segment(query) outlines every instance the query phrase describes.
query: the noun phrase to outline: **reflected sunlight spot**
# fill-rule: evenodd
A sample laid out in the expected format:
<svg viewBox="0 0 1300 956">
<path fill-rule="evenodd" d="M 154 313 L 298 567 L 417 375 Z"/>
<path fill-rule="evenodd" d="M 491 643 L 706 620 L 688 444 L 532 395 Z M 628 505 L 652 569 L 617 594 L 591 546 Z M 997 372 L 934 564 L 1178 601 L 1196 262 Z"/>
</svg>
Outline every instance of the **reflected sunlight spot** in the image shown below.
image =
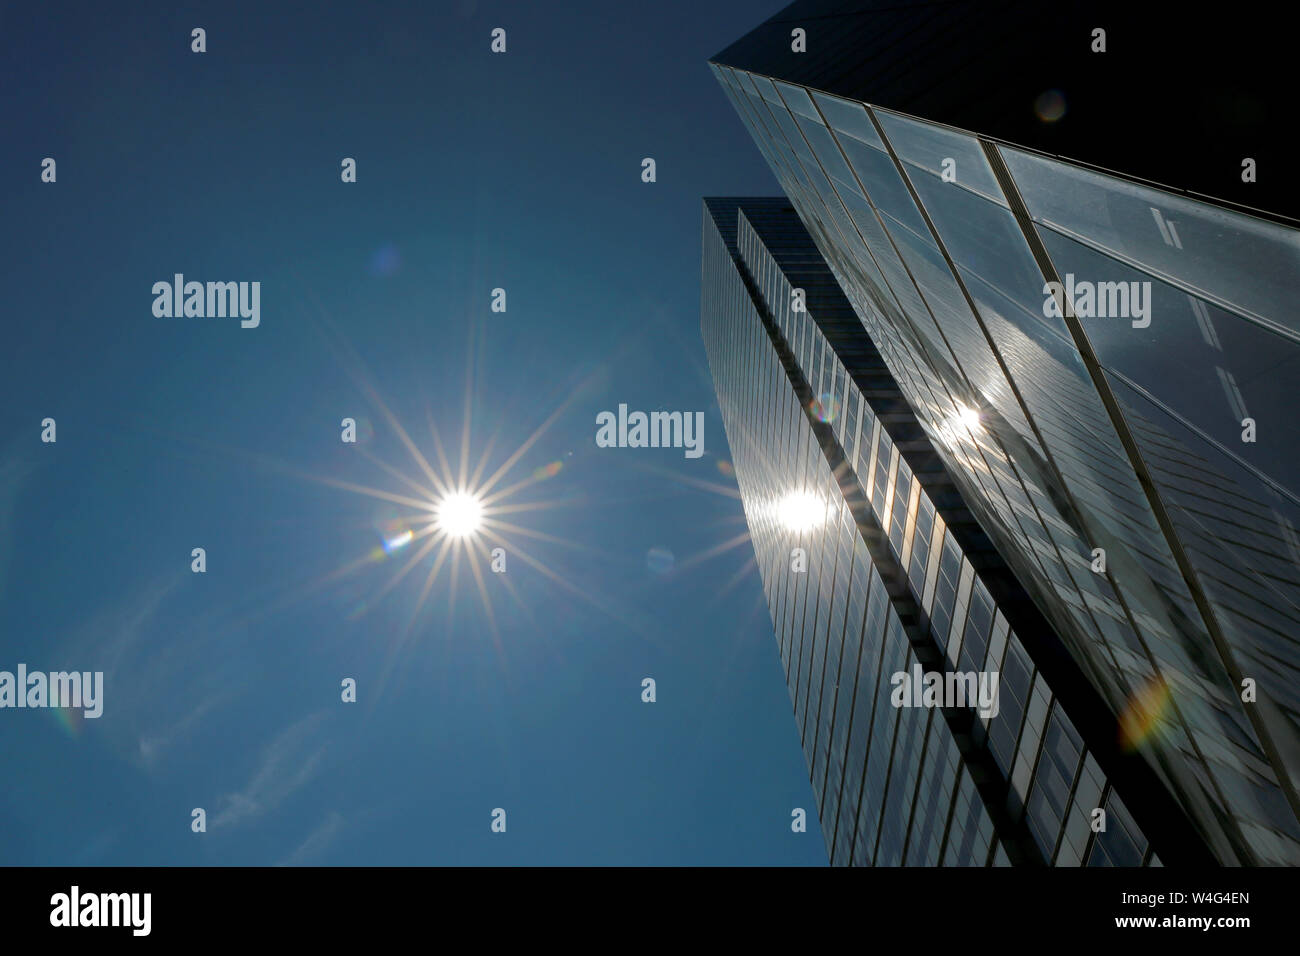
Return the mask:
<svg viewBox="0 0 1300 956">
<path fill-rule="evenodd" d="M 808 530 L 824 523 L 828 516 L 829 509 L 826 503 L 816 495 L 805 491 L 789 493 L 777 504 L 777 515 L 782 524 L 791 530 L 798 531 Z"/>
</svg>

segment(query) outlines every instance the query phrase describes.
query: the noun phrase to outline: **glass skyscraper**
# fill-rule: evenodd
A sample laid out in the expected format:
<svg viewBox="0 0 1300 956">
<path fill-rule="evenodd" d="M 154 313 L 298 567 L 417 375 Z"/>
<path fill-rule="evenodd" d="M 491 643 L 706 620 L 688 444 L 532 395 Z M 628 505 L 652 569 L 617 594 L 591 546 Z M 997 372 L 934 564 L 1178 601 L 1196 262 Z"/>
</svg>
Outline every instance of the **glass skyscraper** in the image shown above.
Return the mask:
<svg viewBox="0 0 1300 956">
<path fill-rule="evenodd" d="M 711 67 L 787 195 L 777 200 L 705 200 L 703 332 L 831 859 L 835 864 L 1294 864 L 1300 861 L 1300 537 L 1300 467 L 1287 387 L 1300 347 L 1300 324 L 1289 302 L 1300 275 L 1300 234 L 1279 210 L 1252 210 L 1196 176 L 1165 189 L 1085 165 L 1111 159 L 1095 153 L 1072 161 L 960 128 L 961 110 L 934 108 L 942 123 L 871 102 L 875 79 L 894 108 L 907 100 L 876 64 L 858 69 L 854 56 L 888 38 L 893 52 L 909 32 L 886 12 L 835 16 L 833 3 L 797 3 L 713 60 Z M 913 669 L 999 673 L 1000 708 L 990 717 L 969 708 L 894 707 L 890 677 Z M 986 102 L 968 116 L 1000 122 Z"/>
</svg>

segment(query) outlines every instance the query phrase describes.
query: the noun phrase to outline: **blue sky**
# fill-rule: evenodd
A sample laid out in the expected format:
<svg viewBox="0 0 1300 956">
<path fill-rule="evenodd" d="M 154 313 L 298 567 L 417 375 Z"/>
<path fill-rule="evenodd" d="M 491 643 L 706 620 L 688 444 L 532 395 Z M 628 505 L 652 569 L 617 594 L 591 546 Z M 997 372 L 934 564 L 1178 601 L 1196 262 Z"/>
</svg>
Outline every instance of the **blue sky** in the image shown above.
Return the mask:
<svg viewBox="0 0 1300 956">
<path fill-rule="evenodd" d="M 0 379 L 0 669 L 105 671 L 104 716 L 83 721 L 47 710 L 0 710 L 0 864 L 825 864 L 826 857 L 768 614 L 747 543 L 707 556 L 745 528 L 698 329 L 701 196 L 773 194 L 779 190 L 704 62 L 782 3 L 526 4 L 188 5 L 126 16 L 94 5 L 0 8 L 0 56 L 21 81 L 0 87 L 6 130 L 0 197 L 6 372 Z M 453 585 L 446 564 L 420 602 L 432 554 L 388 588 L 420 542 L 330 578 L 377 548 L 388 520 L 410 509 L 341 486 L 408 494 L 425 479 L 394 422 L 436 466 L 430 419 L 455 465 L 468 406 L 470 460 L 490 475 L 550 420 L 495 487 L 557 470 L 510 495 L 512 538 L 541 568 L 509 552 L 506 575 L 483 574 L 495 632 L 465 563 Z M 705 412 L 704 457 L 688 460 L 680 449 L 597 449 L 595 415 L 619 407 Z M 261 326 L 243 330 L 236 319 L 154 317 L 151 286 L 179 272 L 196 281 L 260 281 Z M 339 441 L 344 416 L 364 423 L 361 445 Z M 809 832 L 791 833 L 791 808 L 809 810 Z M 508 53 L 489 53 L 489 32 L 506 28 Z M 190 53 L 190 29 L 207 29 L 207 53 Z M 357 159 L 358 182 L 340 183 L 341 158 Z M 357 679 L 358 703 L 340 702 L 341 678 Z M 57 183 L 39 181 L 43 157 L 57 159 Z M 191 548 L 206 549 L 207 573 L 190 572 Z M 489 832 L 494 807 L 507 809 L 507 833 Z M 489 311 L 492 288 L 507 289 L 507 312 Z M 190 832 L 193 807 L 207 810 L 207 833 Z M 657 703 L 641 703 L 644 676 L 657 680 Z M 39 441 L 45 417 L 57 420 L 57 443 Z M 640 181 L 645 156 L 657 160 L 657 183 Z M 654 547 L 672 552 L 672 570 L 646 558 Z"/>
</svg>

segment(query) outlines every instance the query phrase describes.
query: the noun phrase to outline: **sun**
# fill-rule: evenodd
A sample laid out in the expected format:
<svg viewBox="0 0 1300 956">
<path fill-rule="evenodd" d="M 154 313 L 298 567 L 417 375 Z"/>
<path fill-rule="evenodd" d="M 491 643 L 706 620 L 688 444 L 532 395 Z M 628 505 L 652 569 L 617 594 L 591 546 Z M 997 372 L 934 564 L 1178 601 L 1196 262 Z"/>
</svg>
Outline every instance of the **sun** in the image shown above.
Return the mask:
<svg viewBox="0 0 1300 956">
<path fill-rule="evenodd" d="M 452 538 L 465 538 L 479 531 L 483 522 L 483 504 L 476 495 L 465 492 L 458 492 L 443 496 L 434 507 L 438 528 Z"/>
</svg>

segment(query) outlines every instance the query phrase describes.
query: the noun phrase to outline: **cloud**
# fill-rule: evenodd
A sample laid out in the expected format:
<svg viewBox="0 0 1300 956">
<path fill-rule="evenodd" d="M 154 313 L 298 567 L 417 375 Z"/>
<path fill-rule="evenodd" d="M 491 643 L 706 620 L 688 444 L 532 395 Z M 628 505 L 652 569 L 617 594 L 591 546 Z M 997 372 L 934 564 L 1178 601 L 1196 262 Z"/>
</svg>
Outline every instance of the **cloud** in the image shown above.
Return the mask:
<svg viewBox="0 0 1300 956">
<path fill-rule="evenodd" d="M 317 730 L 327 712 L 319 711 L 300 720 L 283 731 L 264 748 L 258 767 L 246 785 L 239 792 L 222 797 L 223 807 L 211 821 L 211 827 L 233 826 L 256 818 L 273 809 L 310 780 L 318 769 L 326 749 L 324 745 L 316 743 Z"/>
<path fill-rule="evenodd" d="M 138 743 L 138 756 L 145 766 L 150 767 L 177 741 L 188 734 L 199 719 L 214 709 L 217 704 L 229 698 L 229 694 L 218 693 L 207 697 L 200 702 L 179 720 L 167 722 L 164 730 L 140 735 Z"/>
<path fill-rule="evenodd" d="M 149 637 L 160 608 L 166 598 L 179 584 L 178 578 L 173 575 L 156 580 L 139 591 L 130 599 L 115 606 L 103 609 L 81 629 L 80 645 L 103 647 L 102 657 L 106 683 L 113 682 L 114 677 L 123 672 L 138 674 L 143 661 L 152 659 L 154 651 L 139 646 Z"/>
<path fill-rule="evenodd" d="M 343 816 L 336 811 L 331 811 L 321 825 L 316 828 L 292 853 L 277 865 L 284 866 L 298 866 L 318 856 L 333 842 L 343 824 Z"/>
<path fill-rule="evenodd" d="M 201 621 L 180 637 L 168 624 L 167 604 L 184 580 L 179 573 L 162 576 L 136 587 L 118 601 L 102 605 L 77 624 L 70 636 L 56 645 L 60 657 L 78 670 L 104 671 L 104 717 L 93 722 L 93 730 L 125 759 L 150 769 L 164 752 L 185 735 L 231 691 L 214 679 L 213 654 L 204 646 L 211 642 Z"/>
<path fill-rule="evenodd" d="M 133 588 L 119 600 L 99 606 L 76 625 L 70 636 L 60 643 L 60 656 L 80 670 L 104 670 L 104 718 L 93 722 L 93 731 L 124 759 L 149 772 L 160 770 L 168 757 L 247 689 L 238 675 L 246 633 L 222 619 L 222 610 L 193 609 L 189 567 L 158 576 Z"/>
</svg>

